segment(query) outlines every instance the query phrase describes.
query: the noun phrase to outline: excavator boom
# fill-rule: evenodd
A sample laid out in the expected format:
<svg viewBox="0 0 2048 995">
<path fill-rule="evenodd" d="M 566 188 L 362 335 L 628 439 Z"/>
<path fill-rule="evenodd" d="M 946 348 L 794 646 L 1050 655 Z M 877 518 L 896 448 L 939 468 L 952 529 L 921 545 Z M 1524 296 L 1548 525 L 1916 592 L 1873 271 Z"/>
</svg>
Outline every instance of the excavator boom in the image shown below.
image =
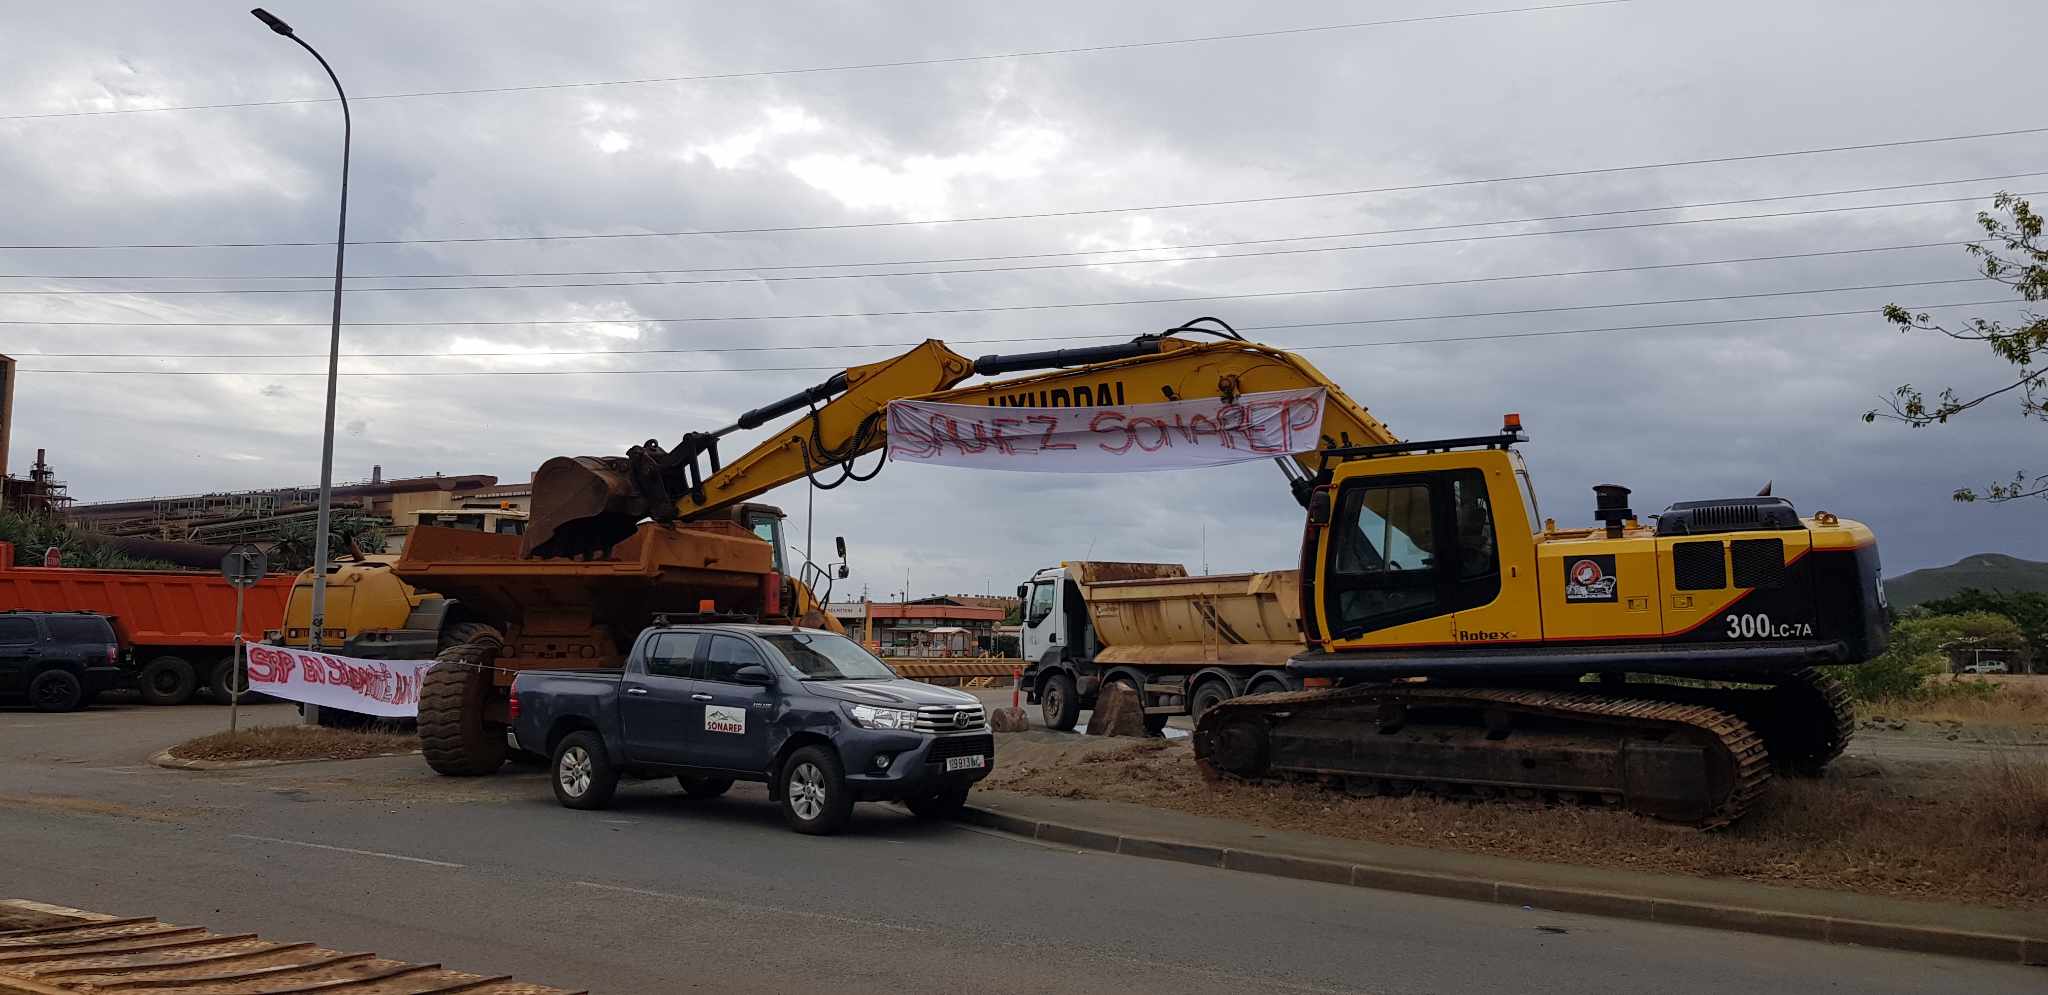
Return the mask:
<svg viewBox="0 0 2048 995">
<path fill-rule="evenodd" d="M 872 477 L 876 470 L 860 472 L 853 461 L 886 446 L 886 405 L 906 399 L 1009 406 L 1081 406 L 1215 397 L 1322 386 L 1329 397 L 1322 431 L 1324 449 L 1398 442 L 1388 428 L 1306 361 L 1293 353 L 1230 336 L 1204 342 L 1168 332 L 1113 345 L 968 359 L 933 339 L 891 359 L 849 368 L 802 392 L 745 413 L 733 424 L 712 432 L 690 432 L 671 450 L 651 439 L 620 457 L 557 457 L 537 470 L 524 552 L 539 557 L 584 556 L 604 552 L 632 535 L 642 520 L 672 521 L 704 518 L 784 484 L 808 477 L 821 489 Z M 798 410 L 804 413 L 730 463 L 720 460 L 719 441 L 735 431 L 751 430 Z M 1299 482 L 1315 469 L 1318 459 L 1310 452 L 1295 457 L 1289 476 Z M 997 376 L 1028 371 L 1040 372 L 960 387 L 972 375 Z M 1190 325 L 1173 331 L 1209 331 Z"/>
</svg>

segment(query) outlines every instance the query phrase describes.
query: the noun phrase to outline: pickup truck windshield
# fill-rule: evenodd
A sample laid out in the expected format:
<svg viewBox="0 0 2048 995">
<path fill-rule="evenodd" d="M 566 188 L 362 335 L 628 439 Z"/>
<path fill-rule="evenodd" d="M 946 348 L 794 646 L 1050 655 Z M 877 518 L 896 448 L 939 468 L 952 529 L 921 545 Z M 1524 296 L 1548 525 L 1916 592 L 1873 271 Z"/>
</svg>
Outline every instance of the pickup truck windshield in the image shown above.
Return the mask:
<svg viewBox="0 0 2048 995">
<path fill-rule="evenodd" d="M 763 639 L 776 648 L 805 680 L 865 680 L 894 679 L 896 675 L 883 662 L 849 639 L 835 634 L 792 632 L 761 635 Z"/>
</svg>

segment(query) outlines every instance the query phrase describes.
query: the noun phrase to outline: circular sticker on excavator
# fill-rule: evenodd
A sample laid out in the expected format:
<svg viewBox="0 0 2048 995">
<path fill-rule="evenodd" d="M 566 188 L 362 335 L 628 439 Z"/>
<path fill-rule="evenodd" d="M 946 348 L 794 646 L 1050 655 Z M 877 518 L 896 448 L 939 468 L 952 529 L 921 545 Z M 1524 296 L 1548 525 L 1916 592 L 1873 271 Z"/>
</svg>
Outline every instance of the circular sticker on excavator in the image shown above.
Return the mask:
<svg viewBox="0 0 2048 995">
<path fill-rule="evenodd" d="M 1617 600 L 1617 581 L 1614 556 L 1610 554 L 1583 556 L 1572 563 L 1565 577 L 1565 601 L 1570 602 L 1613 602 Z"/>
</svg>

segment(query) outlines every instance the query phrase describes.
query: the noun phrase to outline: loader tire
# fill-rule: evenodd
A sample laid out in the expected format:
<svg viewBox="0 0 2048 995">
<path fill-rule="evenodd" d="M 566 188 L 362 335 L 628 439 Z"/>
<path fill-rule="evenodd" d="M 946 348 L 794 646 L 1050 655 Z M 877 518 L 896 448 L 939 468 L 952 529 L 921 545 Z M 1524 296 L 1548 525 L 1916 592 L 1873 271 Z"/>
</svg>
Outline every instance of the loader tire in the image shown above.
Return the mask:
<svg viewBox="0 0 2048 995">
<path fill-rule="evenodd" d="M 504 764 L 508 751 L 505 726 L 484 719 L 485 707 L 495 689 L 490 666 L 502 648 L 502 638 L 490 627 L 474 623 L 462 623 L 450 627 L 442 639 L 444 647 L 422 679 L 417 723 L 424 759 L 435 772 L 450 776 L 480 776 L 494 773 Z"/>
</svg>

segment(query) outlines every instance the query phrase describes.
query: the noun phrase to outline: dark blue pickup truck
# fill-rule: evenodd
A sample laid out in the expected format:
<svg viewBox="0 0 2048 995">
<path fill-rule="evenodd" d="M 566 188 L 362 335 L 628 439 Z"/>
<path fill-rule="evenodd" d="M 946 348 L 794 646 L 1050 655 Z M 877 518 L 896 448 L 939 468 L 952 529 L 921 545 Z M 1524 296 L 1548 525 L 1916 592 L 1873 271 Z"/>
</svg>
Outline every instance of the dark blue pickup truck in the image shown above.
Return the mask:
<svg viewBox="0 0 2048 995">
<path fill-rule="evenodd" d="M 793 830 L 824 835 L 842 828 L 856 800 L 901 801 L 921 817 L 946 817 L 960 810 L 970 790 L 993 767 L 993 738 L 978 699 L 964 692 L 902 679 L 860 645 L 836 633 L 783 626 L 721 623 L 655 626 L 641 633 L 622 671 L 521 671 L 512 688 L 512 727 L 520 748 L 550 757 L 553 791 L 565 807 L 592 809 L 607 805 L 621 777 L 676 777 L 689 797 L 720 796 L 737 780 L 765 781 Z"/>
</svg>

